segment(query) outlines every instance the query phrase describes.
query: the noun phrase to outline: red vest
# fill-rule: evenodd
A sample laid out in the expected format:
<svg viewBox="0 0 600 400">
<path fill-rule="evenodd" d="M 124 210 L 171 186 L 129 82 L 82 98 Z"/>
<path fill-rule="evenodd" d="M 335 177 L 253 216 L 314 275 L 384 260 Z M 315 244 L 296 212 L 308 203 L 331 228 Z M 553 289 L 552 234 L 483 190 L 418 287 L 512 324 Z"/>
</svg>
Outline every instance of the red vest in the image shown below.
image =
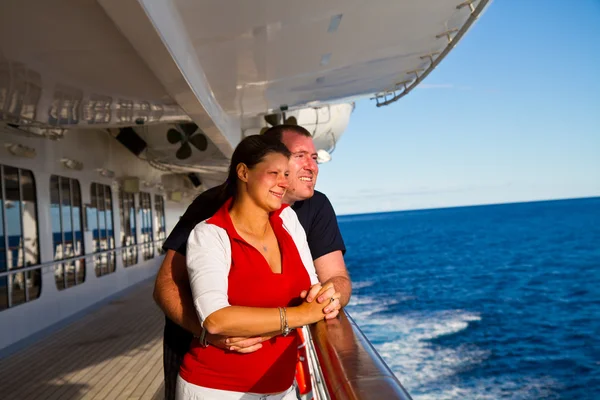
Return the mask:
<svg viewBox="0 0 600 400">
<path fill-rule="evenodd" d="M 273 273 L 264 257 L 259 251 L 249 244 L 236 232 L 228 212 L 232 202 L 230 198 L 207 222 L 223 228 L 229 236 L 231 245 L 231 266 L 228 278 L 228 299 L 231 306 L 266 307 L 270 308 L 295 306 L 301 304 L 300 291 L 310 288 L 310 278 L 302 262 L 296 246 L 292 238 L 283 226 L 280 214 L 286 206 L 270 214 L 270 222 L 278 241 L 282 258 L 282 274 Z M 287 390 L 293 383 L 297 353 L 298 338 L 295 329 L 286 337 L 279 335 L 263 343 L 263 347 L 256 352 L 245 354 L 223 350 L 213 346 L 201 347 L 196 339 L 192 342 L 191 348 L 185 356 L 180 371 L 181 377 L 188 382 L 203 387 L 240 392 L 273 393 Z"/>
</svg>

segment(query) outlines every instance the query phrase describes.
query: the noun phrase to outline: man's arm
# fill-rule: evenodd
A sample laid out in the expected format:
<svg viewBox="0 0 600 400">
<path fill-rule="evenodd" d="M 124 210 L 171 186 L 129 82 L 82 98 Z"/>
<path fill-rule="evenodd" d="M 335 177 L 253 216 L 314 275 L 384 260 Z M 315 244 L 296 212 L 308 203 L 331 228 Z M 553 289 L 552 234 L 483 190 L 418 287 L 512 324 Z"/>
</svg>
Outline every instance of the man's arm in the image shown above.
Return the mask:
<svg viewBox="0 0 600 400">
<path fill-rule="evenodd" d="M 306 299 L 307 302 L 311 302 L 316 298 L 318 303 L 322 303 L 327 301 L 332 297 L 335 292 L 339 292 L 340 296 L 339 300 L 326 307 L 323 311 L 326 313 L 331 313 L 335 310 L 339 310 L 347 305 L 350 299 L 352 290 L 352 285 L 343 258 L 342 252 L 338 250 L 324 255 L 313 261 L 319 278 L 320 284 L 312 286 L 310 290 L 301 292 L 301 297 Z"/>
<path fill-rule="evenodd" d="M 333 287 L 319 294 L 320 288 L 315 286 L 311 288 L 306 298 L 309 303 L 316 297 L 319 303 L 326 301 L 337 291 L 341 293 L 340 301 L 324 310 L 330 312 L 333 305 L 338 309 L 347 305 L 350 299 L 352 287 L 350 278 L 345 265 L 343 254 L 346 250 L 338 224 L 335 212 L 330 202 L 324 194 L 315 191 L 315 207 L 317 211 L 307 229 L 307 238 L 314 261 L 316 271 L 322 286 L 329 282 L 333 283 Z"/>
<path fill-rule="evenodd" d="M 185 256 L 173 250 L 168 250 L 164 258 L 156 278 L 153 296 L 155 301 L 167 317 L 177 324 L 195 335 L 200 335 L 202 328 L 198 319 L 193 303 L 192 294 L 190 289 Z"/>
<path fill-rule="evenodd" d="M 340 292 L 341 296 L 339 302 L 341 307 L 345 307 L 348 303 L 350 299 L 352 290 L 352 285 L 345 264 L 343 257 L 342 252 L 339 250 L 324 255 L 314 260 L 314 263 L 317 274 L 322 285 L 329 282 L 333 283 L 335 291 Z M 330 298 L 333 293 L 323 293 L 318 299 L 319 303 Z M 312 298 L 308 298 L 307 301 L 312 301 Z"/>
</svg>

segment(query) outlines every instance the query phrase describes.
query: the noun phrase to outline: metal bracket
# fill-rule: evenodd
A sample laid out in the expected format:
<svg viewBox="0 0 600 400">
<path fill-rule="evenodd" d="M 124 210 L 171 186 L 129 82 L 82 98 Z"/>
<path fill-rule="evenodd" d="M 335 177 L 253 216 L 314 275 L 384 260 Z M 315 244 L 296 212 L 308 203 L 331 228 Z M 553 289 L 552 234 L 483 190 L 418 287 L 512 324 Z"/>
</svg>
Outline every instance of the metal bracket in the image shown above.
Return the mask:
<svg viewBox="0 0 600 400">
<path fill-rule="evenodd" d="M 419 73 L 423 72 L 424 70 L 423 68 L 419 68 L 419 69 L 412 70 L 404 72 L 407 74 L 414 74 L 417 80 L 419 77 Z"/>
<path fill-rule="evenodd" d="M 444 36 L 447 37 L 448 43 L 451 43 L 453 38 L 452 34 L 454 34 L 458 32 L 458 28 L 454 28 L 454 29 L 449 30 L 436 35 L 436 39 L 438 39 L 444 37 Z"/>
<path fill-rule="evenodd" d="M 403 87 L 406 92 L 408 84 L 412 83 L 415 80 L 404 80 L 406 81 L 399 82 L 395 84 L 395 88 L 398 89 L 399 86 L 403 86 Z"/>
<path fill-rule="evenodd" d="M 470 8 L 470 12 L 471 14 L 474 13 L 475 9 L 475 6 L 472 4 L 476 1 L 479 1 L 477 0 L 467 0 L 457 6 L 456 8 L 459 10 L 467 6 Z"/>
<path fill-rule="evenodd" d="M 433 57 L 438 55 L 441 53 L 437 52 L 435 52 L 433 53 L 427 54 L 420 57 L 420 59 L 424 60 L 427 59 L 430 61 L 430 66 L 434 63 Z"/>
</svg>

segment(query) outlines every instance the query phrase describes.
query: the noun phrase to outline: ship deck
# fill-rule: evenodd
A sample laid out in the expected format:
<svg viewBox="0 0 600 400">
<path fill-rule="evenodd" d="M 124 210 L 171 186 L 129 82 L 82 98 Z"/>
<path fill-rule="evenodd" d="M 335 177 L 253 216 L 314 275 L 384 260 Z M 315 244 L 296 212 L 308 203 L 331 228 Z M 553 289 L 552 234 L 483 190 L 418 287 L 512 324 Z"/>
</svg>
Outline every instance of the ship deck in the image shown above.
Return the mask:
<svg viewBox="0 0 600 400">
<path fill-rule="evenodd" d="M 164 398 L 162 352 L 162 333 L 164 325 L 164 316 L 152 299 L 153 280 L 149 280 L 135 287 L 72 323 L 0 361 L 0 397 L 6 400 L 11 399 L 160 399 Z"/>
</svg>

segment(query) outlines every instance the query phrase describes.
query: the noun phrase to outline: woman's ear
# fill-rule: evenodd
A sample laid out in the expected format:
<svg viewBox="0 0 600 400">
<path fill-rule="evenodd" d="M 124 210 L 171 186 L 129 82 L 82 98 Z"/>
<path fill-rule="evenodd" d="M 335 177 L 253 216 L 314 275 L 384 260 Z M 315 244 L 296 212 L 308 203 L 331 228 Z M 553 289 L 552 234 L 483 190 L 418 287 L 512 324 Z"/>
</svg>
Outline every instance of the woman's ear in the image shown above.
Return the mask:
<svg viewBox="0 0 600 400">
<path fill-rule="evenodd" d="M 243 182 L 247 182 L 248 180 L 248 174 L 249 170 L 245 163 L 239 163 L 236 168 L 236 171 L 238 179 Z"/>
</svg>

